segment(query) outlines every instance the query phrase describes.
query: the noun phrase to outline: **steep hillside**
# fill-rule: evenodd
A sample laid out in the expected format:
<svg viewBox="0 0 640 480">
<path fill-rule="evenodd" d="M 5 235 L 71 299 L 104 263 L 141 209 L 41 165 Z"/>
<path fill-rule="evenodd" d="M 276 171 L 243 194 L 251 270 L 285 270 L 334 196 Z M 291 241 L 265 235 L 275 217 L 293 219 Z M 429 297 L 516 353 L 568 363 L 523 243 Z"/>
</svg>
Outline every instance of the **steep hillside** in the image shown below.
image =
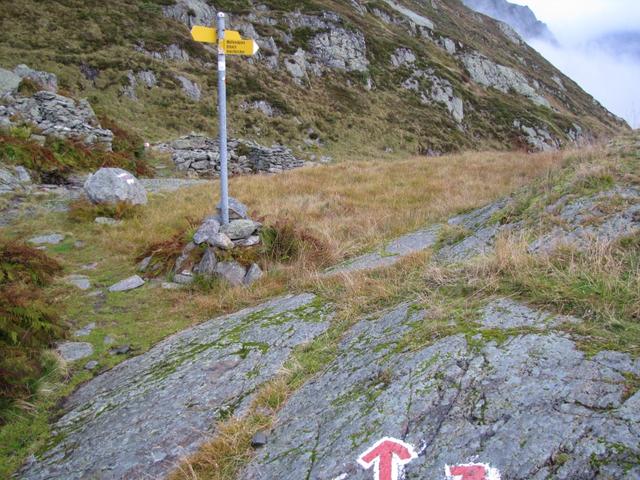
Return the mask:
<svg viewBox="0 0 640 480">
<path fill-rule="evenodd" d="M 184 0 L 115 0 L 108 2 L 67 0 L 44 5 L 36 0 L 1 1 L 0 66 L 12 69 L 19 63 L 58 74 L 61 91 L 75 97 L 87 97 L 98 115 L 113 118 L 126 128 L 153 140 L 167 139 L 192 130 L 209 131 L 214 129 L 215 76 L 213 51 L 190 40 L 189 26 L 210 23 L 217 7 L 230 13 L 230 26 L 259 42 L 262 50 L 255 59 L 233 58 L 228 68 L 231 134 L 265 142 L 272 141 L 299 147 L 310 155 L 319 149 L 402 150 L 431 154 L 476 147 L 547 149 L 611 134 L 627 127 L 527 45 L 505 25 L 467 10 L 458 0 L 355 1 L 309 0 L 302 2 L 271 0 L 265 2 Z"/>
<path fill-rule="evenodd" d="M 513 27 L 524 39 L 541 39 L 551 41 L 555 41 L 555 37 L 549 29 L 547 25 L 539 20 L 528 6 L 519 5 L 511 3 L 505 0 L 462 0 L 465 5 L 474 10 L 504 22 Z"/>
</svg>

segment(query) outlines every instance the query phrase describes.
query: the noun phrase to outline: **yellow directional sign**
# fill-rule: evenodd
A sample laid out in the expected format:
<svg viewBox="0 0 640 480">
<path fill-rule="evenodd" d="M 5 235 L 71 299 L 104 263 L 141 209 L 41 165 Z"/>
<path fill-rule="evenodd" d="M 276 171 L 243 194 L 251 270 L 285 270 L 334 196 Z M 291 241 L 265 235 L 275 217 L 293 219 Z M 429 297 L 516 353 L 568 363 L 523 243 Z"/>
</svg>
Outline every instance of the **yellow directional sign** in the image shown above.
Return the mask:
<svg viewBox="0 0 640 480">
<path fill-rule="evenodd" d="M 217 35 L 217 31 L 213 28 L 201 26 L 194 26 L 191 31 L 191 35 L 193 40 L 198 42 L 205 43 L 214 43 L 214 44 L 218 42 Z M 234 40 L 238 41 L 242 40 L 239 32 L 231 30 L 225 30 L 225 39 Z"/>
<path fill-rule="evenodd" d="M 238 31 L 228 30 L 224 30 L 224 38 L 219 46 L 226 55 L 240 55 L 251 56 L 256 54 L 259 49 L 258 45 L 254 40 L 248 39 L 243 39 Z M 191 35 L 193 40 L 198 42 L 215 44 L 219 43 L 216 29 L 202 26 L 194 26 L 191 31 Z"/>
<path fill-rule="evenodd" d="M 225 38 L 222 42 L 222 47 L 225 54 L 230 55 L 240 55 L 251 56 L 256 54 L 259 49 L 258 44 L 254 40 L 248 39 L 249 40 L 227 38 L 225 31 Z"/>
<path fill-rule="evenodd" d="M 205 43 L 217 43 L 217 34 L 215 29 L 207 27 L 201 26 L 193 26 L 191 33 L 192 39 L 195 41 Z"/>
</svg>

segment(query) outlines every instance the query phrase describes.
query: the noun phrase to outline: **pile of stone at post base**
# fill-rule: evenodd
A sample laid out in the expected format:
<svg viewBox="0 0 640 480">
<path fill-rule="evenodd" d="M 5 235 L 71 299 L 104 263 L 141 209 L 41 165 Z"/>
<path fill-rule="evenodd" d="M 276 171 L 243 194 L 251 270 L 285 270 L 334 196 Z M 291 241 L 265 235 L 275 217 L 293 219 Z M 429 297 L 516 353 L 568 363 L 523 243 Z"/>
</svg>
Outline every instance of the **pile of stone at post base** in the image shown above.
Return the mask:
<svg viewBox="0 0 640 480">
<path fill-rule="evenodd" d="M 220 278 L 235 286 L 243 285 L 247 287 L 262 277 L 263 273 L 258 264 L 253 263 L 247 267 L 233 259 L 236 249 L 256 248 L 260 243 L 259 231 L 262 225 L 248 218 L 247 207 L 237 200 L 229 197 L 229 221 L 228 225 L 222 225 L 220 210 L 218 205 L 218 215 L 207 217 L 200 226 L 189 243 L 184 247 L 181 254 L 176 261 L 172 272 L 173 282 L 180 284 L 191 284 L 197 276 L 205 278 Z M 151 256 L 141 262 L 140 268 L 143 272 L 151 262 Z"/>
</svg>

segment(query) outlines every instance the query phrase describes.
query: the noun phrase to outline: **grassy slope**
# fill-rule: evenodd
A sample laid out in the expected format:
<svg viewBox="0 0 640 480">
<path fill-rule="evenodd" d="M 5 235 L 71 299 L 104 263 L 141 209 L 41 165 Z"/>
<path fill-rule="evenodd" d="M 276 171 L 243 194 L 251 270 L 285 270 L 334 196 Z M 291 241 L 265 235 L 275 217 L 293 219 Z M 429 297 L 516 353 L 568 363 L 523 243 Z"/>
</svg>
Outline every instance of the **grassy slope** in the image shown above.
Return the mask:
<svg viewBox="0 0 640 480">
<path fill-rule="evenodd" d="M 567 154 L 559 153 L 530 156 L 523 154 L 485 153 L 444 157 L 426 162 L 420 157 L 390 160 L 356 160 L 335 165 L 302 169 L 275 176 L 254 176 L 231 179 L 231 191 L 249 204 L 254 214 L 269 224 L 283 218 L 304 219 L 307 227 L 329 247 L 330 257 L 321 263 L 335 262 L 377 245 L 398 234 L 445 218 L 454 213 L 481 205 L 509 192 L 562 163 Z M 119 344 L 131 344 L 135 354 L 141 353 L 165 336 L 218 314 L 235 310 L 285 292 L 314 291 L 328 298 L 344 298 L 342 304 L 355 315 L 377 303 L 376 298 L 386 297 L 385 281 L 351 282 L 348 278 L 328 281 L 317 278 L 318 264 L 311 251 L 291 263 L 269 265 L 267 277 L 250 289 L 215 286 L 215 290 L 166 291 L 153 284 L 125 294 L 107 294 L 105 301 L 90 297 L 60 281 L 46 290 L 46 295 L 63 307 L 64 317 L 73 330 L 94 321 L 98 326 L 87 339 L 95 346 L 94 358 L 100 362 L 100 368 L 108 368 L 123 359 L 108 354 L 102 338 L 108 334 Z M 172 237 L 190 227 L 189 217 L 197 220 L 211 212 L 215 199 L 210 186 L 182 190 L 174 194 L 154 195 L 138 217 L 127 219 L 119 227 L 102 227 L 91 222 L 79 223 L 70 221 L 66 213 L 41 213 L 13 227 L 6 235 L 23 238 L 41 232 L 58 231 L 69 235 L 63 243 L 49 249 L 64 265 L 66 273 L 81 273 L 89 276 L 93 285 L 103 288 L 134 273 L 136 255 L 149 244 Z M 27 453 L 41 448 L 48 438 L 47 420 L 55 413 L 54 402 L 93 375 L 83 369 L 83 361 L 69 367 L 68 380 L 59 383 L 66 372 L 54 372 L 39 395 L 29 400 L 35 411 L 16 410 L 12 422 L 0 430 L 0 477 L 16 468 Z M 98 261 L 96 271 L 81 271 L 81 266 Z M 74 248 L 76 239 L 85 242 L 84 248 Z"/>
<path fill-rule="evenodd" d="M 480 329 L 475 320 L 481 307 L 496 295 L 513 297 L 551 311 L 580 316 L 582 321 L 562 327 L 588 355 L 607 349 L 640 355 L 640 238 L 638 233 L 608 245 L 595 245 L 587 251 L 562 250 L 548 257 L 538 257 L 527 252 L 525 239 L 552 220 L 545 208 L 566 194 L 586 195 L 609 189 L 613 185 L 640 186 L 639 166 L 640 158 L 636 135 L 621 142 L 636 147 L 605 152 L 601 149 L 578 151 L 565 156 L 556 166 L 516 194 L 516 205 L 524 206 L 511 214 L 511 221 L 524 220 L 525 229 L 498 240 L 496 253 L 462 265 L 440 266 L 429 261 L 429 252 L 413 256 L 390 268 L 372 272 L 363 272 L 314 289 L 335 304 L 338 312 L 328 332 L 294 353 L 280 377 L 260 387 L 255 400 L 244 417 L 221 420 L 216 427 L 216 435 L 176 469 L 170 478 L 174 480 L 234 480 L 253 455 L 251 440 L 256 432 L 268 430 L 275 425 L 277 412 L 300 385 L 322 371 L 335 356 L 342 334 L 364 315 L 414 298 L 428 312 L 395 348 L 401 352 L 421 349 L 448 335 L 464 334 L 470 344 L 481 345 L 487 342 L 503 342 L 510 336 L 527 333 L 527 328 L 507 331 Z M 626 398 L 640 390 L 640 378 L 628 376 Z"/>
<path fill-rule="evenodd" d="M 411 151 L 431 149 L 445 151 L 481 145 L 502 148 L 515 145 L 511 126 L 515 117 L 536 124 L 543 123 L 562 136 L 575 120 L 600 135 L 620 128 L 590 97 L 527 46 L 514 46 L 501 34 L 495 22 L 472 13 L 456 2 L 442 2 L 436 10 L 426 1 L 405 2 L 436 22 L 438 34 L 462 41 L 469 49 L 479 50 L 502 64 L 522 69 L 549 92 L 558 90 L 551 77 L 558 73 L 569 90 L 553 103 L 558 112 L 534 106 L 522 97 L 484 90 L 470 82 L 462 67 L 433 42 L 409 35 L 403 26 L 385 24 L 374 15 L 359 16 L 348 3 L 331 0 L 292 2 L 274 0 L 266 2 L 280 19 L 295 8 L 315 14 L 328 9 L 340 13 L 347 25 L 365 32 L 374 91 L 365 91 L 363 75 L 331 72 L 300 88 L 281 67 L 276 73 L 243 58 L 231 58 L 228 77 L 231 135 L 260 137 L 265 143 L 275 140 L 290 145 L 300 144 L 312 127 L 333 150 L 367 149 L 373 153 L 386 146 Z M 212 54 L 189 39 L 188 27 L 162 17 L 161 6 L 170 0 L 115 0 L 108 2 L 69 0 L 48 3 L 46 10 L 35 0 L 18 2 L 0 1 L 2 12 L 0 35 L 0 65 L 11 67 L 20 61 L 59 74 L 62 91 L 89 98 L 98 113 L 105 114 L 150 139 L 162 139 L 192 130 L 211 130 L 216 80 L 211 68 Z M 442 105 L 423 106 L 416 94 L 400 89 L 410 70 L 390 68 L 390 54 L 399 46 L 411 47 L 418 55 L 417 67 L 430 69 L 452 82 L 455 92 L 465 100 L 467 132 L 460 132 Z M 121 88 L 129 83 L 125 72 L 152 69 L 160 82 L 157 88 L 138 87 L 138 102 L 121 95 Z M 143 44 L 147 50 L 161 51 L 169 44 L 178 44 L 192 56 L 191 62 L 158 61 L 134 50 L 135 44 Z M 241 112 L 237 107 L 243 100 L 265 99 L 284 108 L 285 116 L 271 119 L 254 112 Z M 306 36 L 294 30 L 292 44 L 285 45 L 280 36 L 289 29 L 281 23 L 274 26 L 256 26 L 262 35 L 274 37 L 282 50 L 289 53 L 306 44 Z M 182 74 L 197 81 L 203 89 L 203 102 L 195 103 L 184 96 L 174 74 Z M 222 2 L 231 12 L 247 12 L 247 2 Z M 80 71 L 87 65 L 100 71 L 94 82 L 86 79 Z M 372 1 L 367 4 L 397 16 L 383 1 Z"/>
</svg>

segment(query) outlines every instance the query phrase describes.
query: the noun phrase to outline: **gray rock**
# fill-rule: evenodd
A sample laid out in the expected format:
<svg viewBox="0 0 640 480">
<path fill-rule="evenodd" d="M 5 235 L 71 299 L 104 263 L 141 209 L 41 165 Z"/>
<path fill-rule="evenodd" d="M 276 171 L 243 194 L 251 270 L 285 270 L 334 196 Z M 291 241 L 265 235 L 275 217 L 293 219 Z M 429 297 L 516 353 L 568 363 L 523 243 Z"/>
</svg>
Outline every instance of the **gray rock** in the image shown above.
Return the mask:
<svg viewBox="0 0 640 480">
<path fill-rule="evenodd" d="M 8 119 L 11 126 L 14 119 L 33 125 L 45 136 L 76 139 L 82 140 L 86 145 L 98 145 L 108 151 L 112 150 L 113 132 L 102 128 L 90 104 L 85 100 L 76 100 L 43 90 L 36 93 L 30 97 L 15 96 L 10 98 L 5 97 L 5 105 L 0 111 L 0 118 Z"/>
<path fill-rule="evenodd" d="M 116 283 L 108 288 L 109 292 L 122 292 L 127 291 L 138 288 L 145 284 L 145 282 L 142 278 L 137 275 L 133 276 Z"/>
<path fill-rule="evenodd" d="M 420 456 L 405 466 L 404 473 L 408 479 L 444 479 L 444 466 L 481 462 L 497 468 L 504 479 L 525 480 L 555 478 L 568 480 L 578 478 L 627 479 L 639 450 L 638 412 L 629 415 L 640 402 L 640 395 L 626 399 L 624 374 L 585 356 L 570 339 L 553 332 L 516 335 L 499 344 L 493 341 L 468 342 L 464 335 L 455 335 L 400 353 L 395 349 L 399 340 L 413 336 L 413 329 L 423 321 L 424 313 L 406 304 L 379 317 L 363 320 L 348 333 L 340 345 L 337 358 L 318 375 L 294 393 L 277 415 L 269 440 L 239 477 L 245 480 L 269 479 L 298 480 L 302 471 L 308 478 L 327 479 L 346 478 L 364 480 L 372 477 L 355 460 L 379 439 L 386 436 L 402 439 L 415 446 Z M 562 456 L 562 462 L 549 462 Z"/>
<path fill-rule="evenodd" d="M 201 97 L 201 91 L 199 85 L 195 82 L 181 75 L 177 75 L 176 78 L 182 85 L 182 89 L 186 96 L 195 101 L 199 101 Z"/>
<path fill-rule="evenodd" d="M 233 286 L 238 286 L 243 284 L 247 271 L 242 265 L 235 261 L 230 261 L 226 262 L 220 262 L 216 265 L 215 272 L 218 276 L 228 282 Z"/>
<path fill-rule="evenodd" d="M 180 289 L 181 287 L 181 285 L 177 283 L 171 282 L 163 282 L 161 285 L 162 288 L 166 290 L 173 290 Z"/>
<path fill-rule="evenodd" d="M 14 73 L 22 79 L 27 78 L 37 83 L 43 89 L 55 93 L 57 92 L 58 86 L 57 76 L 51 73 L 42 71 L 37 71 L 30 68 L 27 65 L 21 64 L 14 69 Z"/>
<path fill-rule="evenodd" d="M 175 274 L 173 277 L 173 281 L 175 284 L 182 285 L 188 285 L 194 282 L 194 278 L 192 274 L 188 272 L 183 272 L 181 273 Z"/>
<path fill-rule="evenodd" d="M 196 25 L 215 25 L 216 17 L 216 9 L 204 0 L 177 0 L 176 2 L 163 7 L 163 13 L 166 17 L 174 19 L 185 24 L 190 28 Z"/>
<path fill-rule="evenodd" d="M 111 226 L 115 226 L 121 224 L 122 222 L 118 220 L 108 217 L 96 217 L 94 221 L 96 223 L 102 225 Z"/>
<path fill-rule="evenodd" d="M 106 335 L 103 340 L 103 344 L 107 346 L 115 343 L 115 339 L 110 335 Z"/>
<path fill-rule="evenodd" d="M 60 243 L 64 240 L 65 236 L 66 235 L 60 234 L 53 233 L 55 234 L 49 234 L 30 238 L 27 242 L 37 245 L 44 245 L 48 244 L 52 245 L 56 245 Z"/>
<path fill-rule="evenodd" d="M 84 367 L 85 370 L 94 370 L 99 365 L 98 361 L 94 360 L 90 360 L 92 361 L 87 362 Z"/>
<path fill-rule="evenodd" d="M 141 260 L 138 264 L 137 269 L 140 272 L 144 272 L 147 270 L 153 259 L 153 255 L 150 255 Z"/>
<path fill-rule="evenodd" d="M 194 270 L 198 274 L 206 276 L 213 276 L 216 272 L 217 259 L 214 252 L 212 248 L 207 248 L 200 262 Z"/>
<path fill-rule="evenodd" d="M 91 322 L 82 328 L 73 333 L 75 337 L 82 337 L 90 335 L 92 331 L 96 328 L 96 324 L 95 322 Z"/>
<path fill-rule="evenodd" d="M 19 76 L 8 70 L 0 68 L 0 96 L 9 93 L 16 91 L 20 84 L 21 80 Z"/>
<path fill-rule="evenodd" d="M 252 438 L 251 443 L 252 447 L 257 448 L 258 448 L 262 447 L 266 445 L 268 440 L 267 434 L 264 432 L 257 432 Z"/>
<path fill-rule="evenodd" d="M 498 65 L 479 53 L 475 52 L 462 55 L 460 58 L 466 68 L 475 82 L 486 87 L 492 87 L 504 93 L 508 93 L 511 90 L 531 100 L 534 104 L 544 106 L 551 108 L 549 101 L 535 90 L 529 83 L 523 74 L 509 67 Z"/>
<path fill-rule="evenodd" d="M 229 197 L 229 219 L 231 220 L 248 219 L 248 207 L 234 197 Z M 221 204 L 219 203 L 216 208 L 217 208 L 218 216 L 221 217 Z"/>
<path fill-rule="evenodd" d="M 543 330 L 549 328 L 555 328 L 563 324 L 576 323 L 580 320 L 575 318 L 553 314 L 552 313 L 533 309 L 525 305 L 510 299 L 501 298 L 490 303 L 483 309 L 479 324 L 486 329 L 506 329 L 531 328 Z"/>
<path fill-rule="evenodd" d="M 214 238 L 216 234 L 220 231 L 220 223 L 217 217 L 208 217 L 198 229 L 194 235 L 193 242 L 197 245 L 199 245 L 210 240 Z"/>
<path fill-rule="evenodd" d="M 57 353 L 67 362 L 72 362 L 89 356 L 93 354 L 93 345 L 85 342 L 62 342 L 57 345 L 56 348 Z"/>
<path fill-rule="evenodd" d="M 250 247 L 255 246 L 259 244 L 261 240 L 259 235 L 253 235 L 249 237 L 244 239 L 240 239 L 233 241 L 234 245 L 237 247 Z"/>
<path fill-rule="evenodd" d="M 251 285 L 257 281 L 263 276 L 263 272 L 257 264 L 253 263 L 249 268 L 243 280 L 243 284 L 247 286 Z"/>
<path fill-rule="evenodd" d="M 391 62 L 392 66 L 397 67 L 408 65 L 415 63 L 416 57 L 412 50 L 408 48 L 400 47 L 395 50 L 391 57 Z"/>
<path fill-rule="evenodd" d="M 28 192 L 31 182 L 30 176 L 27 170 L 21 166 L 5 166 L 0 163 L 0 194 L 5 193 L 17 193 Z"/>
<path fill-rule="evenodd" d="M 231 414 L 241 416 L 252 402 L 258 387 L 276 376 L 281 370 L 294 348 L 307 343 L 327 329 L 329 316 L 325 308 L 319 306 L 316 296 L 306 294 L 275 299 L 259 306 L 212 320 L 169 337 L 144 354 L 127 360 L 79 387 L 64 403 L 64 415 L 53 425 L 60 440 L 34 462 L 27 465 L 19 475 L 26 480 L 53 478 L 76 480 L 87 478 L 117 479 L 130 478 L 163 478 L 174 469 L 179 460 L 192 453 L 214 434 L 218 420 Z"/>
<path fill-rule="evenodd" d="M 215 235 L 214 234 L 213 238 L 209 238 L 207 242 L 210 246 L 224 250 L 229 250 L 233 249 L 235 245 L 231 239 L 227 235 L 223 233 L 219 233 Z"/>
<path fill-rule="evenodd" d="M 128 345 L 117 346 L 119 347 L 114 347 L 109 350 L 109 354 L 112 355 L 123 355 L 129 353 L 131 350 L 131 346 L 127 344 Z"/>
<path fill-rule="evenodd" d="M 227 225 L 220 226 L 220 232 L 227 235 L 231 240 L 246 239 L 253 235 L 260 226 L 251 220 L 245 219 L 231 220 Z"/>
<path fill-rule="evenodd" d="M 435 27 L 434 23 L 426 17 L 398 3 L 393 0 L 384 0 L 388 5 L 401 14 L 406 17 L 412 22 L 417 25 L 425 28 L 432 31 Z"/>
<path fill-rule="evenodd" d="M 426 229 L 407 234 L 392 241 L 379 252 L 368 253 L 329 269 L 325 273 L 325 275 L 331 275 L 347 273 L 386 267 L 393 265 L 407 255 L 429 249 L 436 245 L 441 227 L 439 224 Z"/>
<path fill-rule="evenodd" d="M 85 192 L 92 202 L 98 204 L 113 204 L 119 202 L 124 202 L 133 205 L 141 205 L 147 203 L 147 195 L 145 189 L 131 173 L 119 168 L 101 168 L 95 173 L 89 176 L 84 185 Z"/>
<path fill-rule="evenodd" d="M 70 284 L 81 290 L 87 290 L 91 288 L 91 284 L 88 277 L 84 275 L 70 275 L 65 277 L 65 281 Z"/>
<path fill-rule="evenodd" d="M 191 265 L 192 253 L 196 248 L 195 242 L 188 242 L 183 249 L 180 256 L 176 260 L 173 271 L 179 273 L 186 269 L 190 269 Z"/>
<path fill-rule="evenodd" d="M 311 53 L 324 65 L 329 68 L 350 71 L 358 71 L 362 72 L 367 70 L 369 63 L 366 54 L 367 50 L 364 35 L 358 31 L 348 30 L 338 27 L 324 32 L 320 32 L 310 40 Z"/>
</svg>

